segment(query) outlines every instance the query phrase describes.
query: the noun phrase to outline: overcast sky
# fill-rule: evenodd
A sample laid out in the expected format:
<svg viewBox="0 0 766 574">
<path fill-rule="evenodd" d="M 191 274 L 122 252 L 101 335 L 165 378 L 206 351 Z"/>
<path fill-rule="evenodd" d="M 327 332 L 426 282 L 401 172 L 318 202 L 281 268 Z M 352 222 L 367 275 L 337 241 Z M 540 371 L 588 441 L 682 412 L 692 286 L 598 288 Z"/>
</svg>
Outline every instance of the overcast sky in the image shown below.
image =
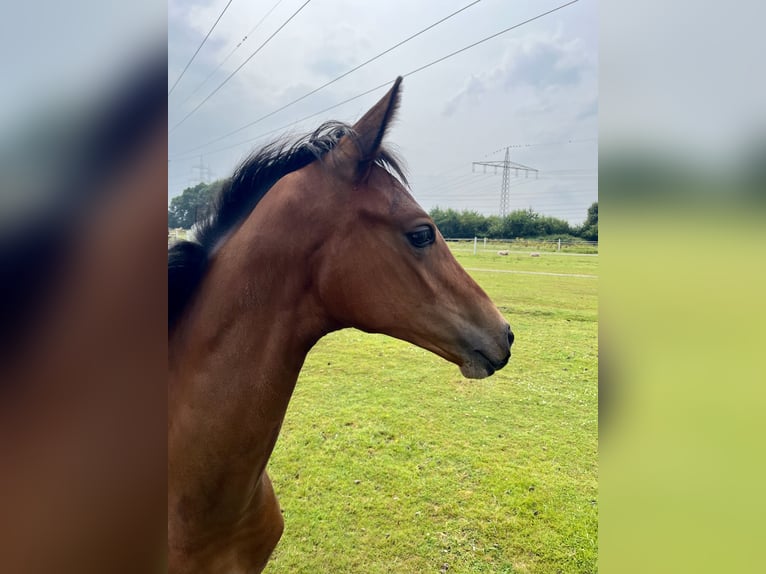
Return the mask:
<svg viewBox="0 0 766 574">
<path fill-rule="evenodd" d="M 471 162 L 502 160 L 505 146 L 512 146 L 510 160 L 539 169 L 539 179 L 512 178 L 510 208 L 529 208 L 579 224 L 598 193 L 598 40 L 596 0 L 584 0 L 498 37 L 406 78 L 398 121 L 387 136 L 408 165 L 413 194 L 427 210 L 437 205 L 495 214 L 499 212 L 501 174 L 472 172 Z M 497 32 L 561 4 L 549 1 L 484 0 L 372 63 L 302 101 L 234 135 L 195 151 L 190 150 L 247 124 L 301 96 L 473 1 L 468 0 L 360 2 L 349 0 L 313 0 L 203 106 L 169 134 L 169 193 L 171 197 L 200 180 L 199 161 L 210 171 L 202 177 L 225 178 L 249 152 L 284 132 L 305 133 L 329 118 L 352 123 L 385 93 L 386 87 L 291 127 L 280 128 L 381 84 Z M 283 0 L 204 85 L 200 85 L 278 1 L 234 1 L 169 98 L 169 128 L 174 126 L 264 42 L 306 0 Z M 173 84 L 228 0 L 197 2 L 170 0 L 168 5 L 169 87 Z"/>
</svg>

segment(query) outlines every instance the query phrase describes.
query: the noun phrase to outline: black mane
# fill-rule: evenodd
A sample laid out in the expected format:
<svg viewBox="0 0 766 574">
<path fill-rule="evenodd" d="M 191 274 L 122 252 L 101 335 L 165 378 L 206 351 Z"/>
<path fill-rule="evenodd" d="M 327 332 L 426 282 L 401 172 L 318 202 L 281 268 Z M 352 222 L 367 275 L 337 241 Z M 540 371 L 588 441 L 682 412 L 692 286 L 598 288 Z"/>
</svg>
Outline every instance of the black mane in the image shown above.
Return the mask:
<svg viewBox="0 0 766 574">
<path fill-rule="evenodd" d="M 244 221 L 270 189 L 284 176 L 323 158 L 346 135 L 355 140 L 356 136 L 351 127 L 341 122 L 326 122 L 315 131 L 292 142 L 283 139 L 270 143 L 254 153 L 239 166 L 231 177 L 224 181 L 209 212 L 196 225 L 195 240 L 176 243 L 168 249 L 168 326 L 171 331 L 197 288 L 207 269 L 210 258 L 222 241 Z M 406 178 L 396 156 L 382 148 L 375 162 L 394 172 L 406 184 Z"/>
</svg>

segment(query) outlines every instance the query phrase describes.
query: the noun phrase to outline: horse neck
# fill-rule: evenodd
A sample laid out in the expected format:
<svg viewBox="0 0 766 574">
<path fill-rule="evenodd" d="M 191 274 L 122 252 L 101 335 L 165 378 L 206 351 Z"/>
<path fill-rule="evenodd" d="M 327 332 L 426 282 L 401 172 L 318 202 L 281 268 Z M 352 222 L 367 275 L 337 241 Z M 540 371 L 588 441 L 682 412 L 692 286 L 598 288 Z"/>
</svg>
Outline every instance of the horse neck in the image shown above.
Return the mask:
<svg viewBox="0 0 766 574">
<path fill-rule="evenodd" d="M 195 298 L 170 340 L 169 439 L 169 512 L 173 517 L 170 528 L 179 528 L 183 533 L 168 533 L 173 538 L 205 537 L 205 532 L 195 532 L 195 525 L 240 523 L 251 505 L 266 463 L 272 451 L 295 384 L 307 352 L 320 337 L 331 329 L 311 290 L 310 273 L 312 254 L 294 243 L 286 253 L 284 242 L 270 240 L 268 225 L 263 225 L 260 233 L 245 229 L 234 234 L 215 256 Z"/>
</svg>

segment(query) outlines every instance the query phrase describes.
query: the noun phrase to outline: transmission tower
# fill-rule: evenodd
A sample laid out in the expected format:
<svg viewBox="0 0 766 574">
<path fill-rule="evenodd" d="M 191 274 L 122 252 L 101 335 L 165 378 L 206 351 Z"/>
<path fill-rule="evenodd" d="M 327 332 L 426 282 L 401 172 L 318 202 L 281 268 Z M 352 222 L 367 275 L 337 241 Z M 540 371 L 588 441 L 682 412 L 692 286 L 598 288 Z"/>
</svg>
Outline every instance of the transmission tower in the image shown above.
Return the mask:
<svg viewBox="0 0 766 574">
<path fill-rule="evenodd" d="M 192 166 L 192 171 L 199 171 L 198 183 L 202 183 L 209 184 L 212 180 L 213 173 L 209 166 L 204 164 L 203 160 L 203 156 L 200 156 L 199 164 Z"/>
<path fill-rule="evenodd" d="M 500 208 L 499 212 L 501 217 L 507 216 L 509 211 L 510 170 L 515 170 L 515 176 L 518 177 L 520 171 L 524 172 L 525 178 L 529 178 L 529 173 L 535 173 L 535 178 L 539 178 L 539 170 L 525 165 L 510 161 L 510 156 L 509 147 L 506 147 L 505 153 L 505 157 L 503 161 L 478 162 L 472 162 L 472 170 L 476 172 L 476 166 L 483 166 L 485 174 L 488 167 L 494 168 L 496 174 L 498 168 L 502 168 L 502 180 L 500 204 Z"/>
</svg>

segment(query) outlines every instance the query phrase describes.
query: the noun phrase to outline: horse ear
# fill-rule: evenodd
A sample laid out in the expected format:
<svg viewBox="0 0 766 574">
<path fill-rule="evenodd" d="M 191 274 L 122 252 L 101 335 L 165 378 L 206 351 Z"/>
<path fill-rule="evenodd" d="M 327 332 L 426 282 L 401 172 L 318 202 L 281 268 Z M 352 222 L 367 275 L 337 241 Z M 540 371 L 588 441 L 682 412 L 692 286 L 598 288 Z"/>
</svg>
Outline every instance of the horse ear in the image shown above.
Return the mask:
<svg viewBox="0 0 766 574">
<path fill-rule="evenodd" d="M 400 102 L 402 76 L 398 76 L 392 87 L 385 96 L 374 105 L 352 128 L 355 133 L 355 137 L 344 136 L 332 153 L 336 168 L 340 171 L 346 179 L 356 182 L 368 173 L 371 162 L 376 159 L 383 139 L 392 121 Z"/>
</svg>

